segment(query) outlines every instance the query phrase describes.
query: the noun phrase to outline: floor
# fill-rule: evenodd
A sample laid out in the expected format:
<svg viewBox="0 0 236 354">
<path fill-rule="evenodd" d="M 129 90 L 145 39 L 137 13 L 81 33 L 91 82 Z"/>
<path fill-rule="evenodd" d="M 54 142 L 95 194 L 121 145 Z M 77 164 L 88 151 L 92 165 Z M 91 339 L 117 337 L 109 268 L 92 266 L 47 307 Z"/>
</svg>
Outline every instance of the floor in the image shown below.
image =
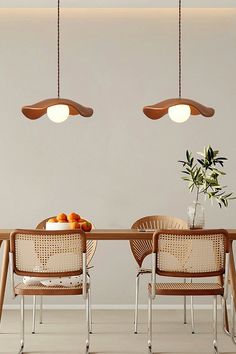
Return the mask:
<svg viewBox="0 0 236 354">
<path fill-rule="evenodd" d="M 85 334 L 84 317 L 84 311 L 52 310 L 45 310 L 44 315 L 44 323 L 37 326 L 35 335 L 31 335 L 31 315 L 30 311 L 26 311 L 26 324 L 25 353 L 42 354 L 67 354 L 84 353 Z M 155 353 L 187 354 L 194 353 L 212 354 L 212 325 L 211 321 L 212 315 L 210 311 L 206 310 L 198 310 L 196 314 L 196 335 L 191 335 L 191 325 L 183 325 L 183 313 L 179 310 L 160 310 L 154 312 L 154 318 L 153 349 Z M 91 353 L 108 354 L 136 354 L 147 353 L 146 345 L 147 341 L 146 326 L 146 311 L 140 311 L 140 334 L 136 335 L 132 333 L 133 312 L 126 310 L 97 310 L 93 312 L 93 333 L 91 336 Z M 5 311 L 0 329 L 0 354 L 16 354 L 19 348 L 19 312 L 13 311 Z M 233 345 L 228 337 L 222 333 L 221 327 L 219 325 L 219 348 L 222 354 L 236 354 L 236 346 Z"/>
</svg>

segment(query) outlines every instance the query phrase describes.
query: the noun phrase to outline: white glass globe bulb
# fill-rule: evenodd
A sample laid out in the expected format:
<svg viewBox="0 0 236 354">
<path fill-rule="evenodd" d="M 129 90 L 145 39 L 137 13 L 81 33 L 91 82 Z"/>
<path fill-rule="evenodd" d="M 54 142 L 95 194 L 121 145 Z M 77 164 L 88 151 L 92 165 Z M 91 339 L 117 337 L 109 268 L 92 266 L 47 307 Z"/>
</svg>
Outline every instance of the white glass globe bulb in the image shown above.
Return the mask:
<svg viewBox="0 0 236 354">
<path fill-rule="evenodd" d="M 182 104 L 178 104 L 180 105 L 177 105 L 169 107 L 168 112 L 170 119 L 175 122 L 180 123 L 184 122 L 188 120 L 191 114 L 191 111 L 190 106 Z"/>
<path fill-rule="evenodd" d="M 69 108 L 67 105 L 59 104 L 58 105 L 54 105 L 47 108 L 47 114 L 49 119 L 55 123 L 59 123 L 63 122 L 68 118 L 69 114 Z"/>
</svg>

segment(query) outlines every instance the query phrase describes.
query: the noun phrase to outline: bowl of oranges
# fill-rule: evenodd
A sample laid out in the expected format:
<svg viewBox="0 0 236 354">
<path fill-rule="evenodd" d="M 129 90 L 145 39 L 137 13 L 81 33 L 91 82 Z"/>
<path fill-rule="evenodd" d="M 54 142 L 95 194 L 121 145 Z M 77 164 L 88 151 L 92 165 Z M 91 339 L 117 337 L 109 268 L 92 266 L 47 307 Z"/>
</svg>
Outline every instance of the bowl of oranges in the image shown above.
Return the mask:
<svg viewBox="0 0 236 354">
<path fill-rule="evenodd" d="M 61 213 L 59 214 L 55 217 L 49 219 L 46 223 L 46 230 L 61 230 L 76 229 L 80 229 L 86 232 L 88 232 L 92 230 L 93 226 L 93 224 L 89 221 L 84 218 L 83 218 L 78 214 L 74 212 L 73 212 L 69 214 Z"/>
</svg>

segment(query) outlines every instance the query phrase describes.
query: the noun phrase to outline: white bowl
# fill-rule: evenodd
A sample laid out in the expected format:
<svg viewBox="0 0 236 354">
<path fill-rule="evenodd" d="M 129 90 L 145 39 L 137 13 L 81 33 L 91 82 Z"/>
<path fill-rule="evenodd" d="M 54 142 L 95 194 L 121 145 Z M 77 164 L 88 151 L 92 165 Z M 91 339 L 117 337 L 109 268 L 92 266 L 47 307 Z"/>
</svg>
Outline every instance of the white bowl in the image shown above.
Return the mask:
<svg viewBox="0 0 236 354">
<path fill-rule="evenodd" d="M 51 222 L 46 222 L 46 230 L 66 230 L 71 229 L 70 223 L 69 222 L 65 223 L 53 222 L 55 223 Z"/>
</svg>

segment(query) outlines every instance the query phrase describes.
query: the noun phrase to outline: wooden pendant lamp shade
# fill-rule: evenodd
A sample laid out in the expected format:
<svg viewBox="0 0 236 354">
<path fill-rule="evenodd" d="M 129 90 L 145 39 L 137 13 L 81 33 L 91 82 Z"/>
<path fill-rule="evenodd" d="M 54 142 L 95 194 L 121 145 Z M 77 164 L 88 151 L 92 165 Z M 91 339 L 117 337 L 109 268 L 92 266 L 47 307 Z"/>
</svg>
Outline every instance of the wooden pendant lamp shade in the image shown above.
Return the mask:
<svg viewBox="0 0 236 354">
<path fill-rule="evenodd" d="M 203 105 L 191 99 L 182 98 L 182 52 L 181 44 L 182 40 L 182 6 L 181 0 L 179 0 L 179 46 L 178 50 L 179 58 L 179 98 L 173 98 L 167 99 L 156 104 L 145 106 L 143 109 L 144 114 L 149 118 L 153 120 L 157 120 L 168 114 L 169 110 L 173 107 L 183 106 L 188 107 L 189 113 L 188 118 L 190 114 L 194 116 L 199 115 L 209 118 L 213 116 L 215 112 L 214 109 Z M 188 119 L 182 120 L 182 122 Z M 171 119 L 173 120 L 177 122 L 177 120 Z M 181 122 L 181 120 L 178 121 Z"/>
<path fill-rule="evenodd" d="M 156 120 L 161 118 L 168 113 L 168 109 L 173 106 L 179 105 L 181 104 L 190 106 L 191 114 L 192 115 L 201 115 L 205 117 L 211 117 L 214 115 L 215 111 L 213 108 L 207 107 L 195 101 L 190 99 L 180 98 L 171 98 L 158 103 L 153 105 L 145 106 L 143 109 L 144 114 L 149 118 L 153 120 Z"/>
<path fill-rule="evenodd" d="M 88 107 L 85 107 L 73 101 L 68 99 L 58 98 L 52 98 L 50 99 L 46 99 L 32 105 L 24 106 L 22 109 L 22 113 L 28 118 L 32 120 L 35 120 L 41 117 L 47 113 L 47 108 L 56 105 L 67 105 L 69 108 L 69 114 L 72 115 L 80 115 L 84 117 L 91 117 L 93 113 L 93 109 Z"/>
<path fill-rule="evenodd" d="M 40 101 L 32 105 L 29 105 L 22 107 L 22 112 L 24 116 L 32 120 L 36 120 L 36 119 L 40 118 L 48 112 L 48 108 L 53 107 L 51 106 L 59 107 L 62 105 L 67 107 L 68 114 L 73 116 L 78 115 L 85 117 L 91 117 L 93 114 L 93 109 L 89 107 L 82 106 L 82 105 L 72 100 L 68 99 L 60 98 L 60 0 L 57 0 L 57 94 L 58 98 L 51 98 Z"/>
</svg>

